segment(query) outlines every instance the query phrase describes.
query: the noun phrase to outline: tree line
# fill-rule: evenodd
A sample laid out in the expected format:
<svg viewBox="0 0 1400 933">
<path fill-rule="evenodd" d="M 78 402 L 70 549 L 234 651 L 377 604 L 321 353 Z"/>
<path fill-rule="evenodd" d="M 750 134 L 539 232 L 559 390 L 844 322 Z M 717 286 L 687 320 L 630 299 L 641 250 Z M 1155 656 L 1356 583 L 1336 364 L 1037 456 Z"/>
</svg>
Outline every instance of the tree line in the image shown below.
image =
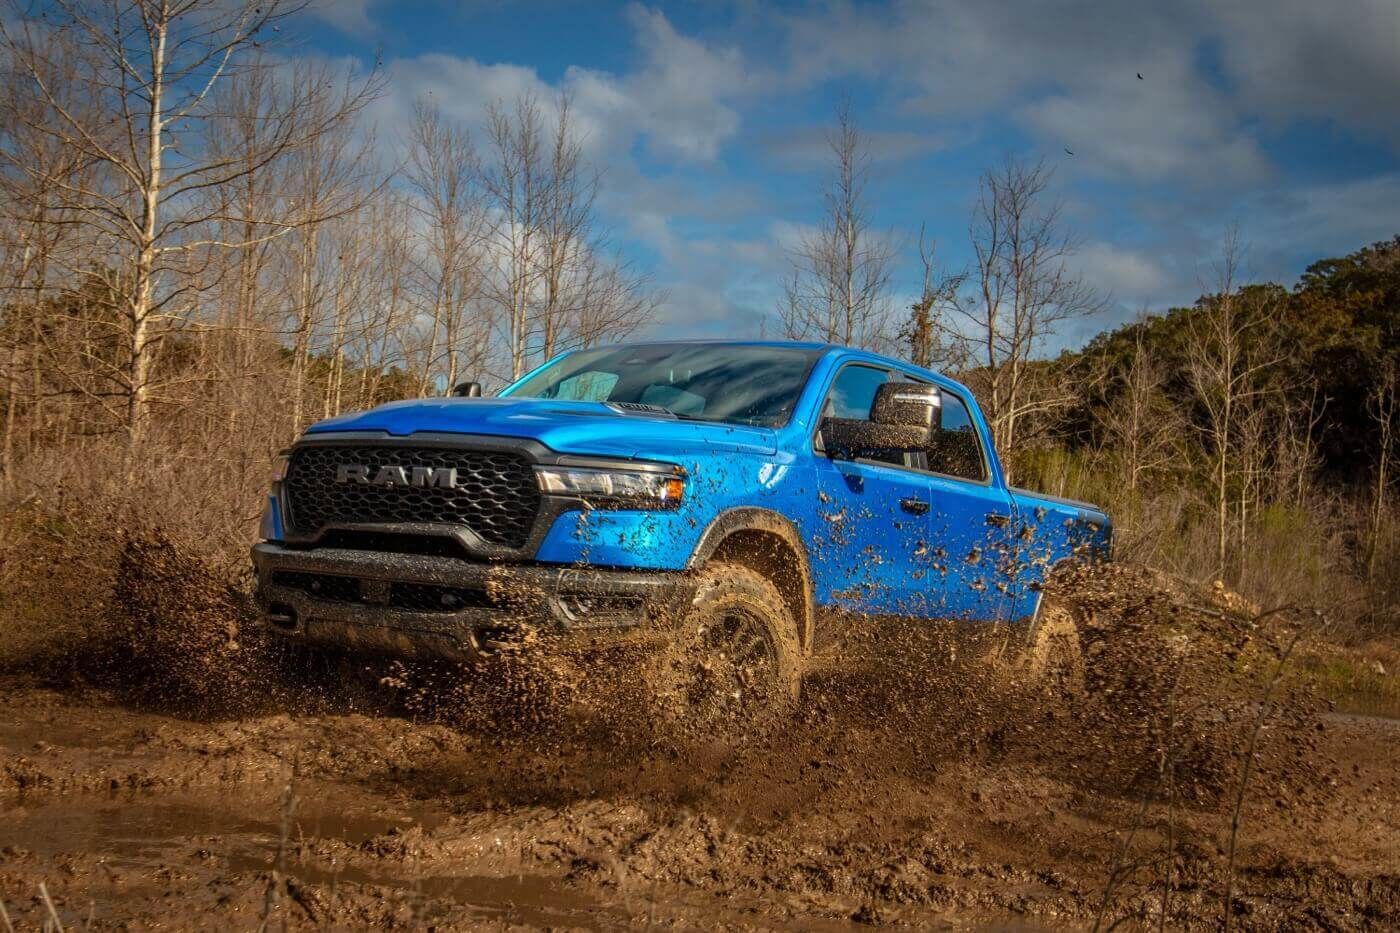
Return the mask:
<svg viewBox="0 0 1400 933">
<path fill-rule="evenodd" d="M 613 253 L 595 207 L 599 177 L 584 159 L 567 98 L 543 102 L 527 95 L 494 104 L 475 135 L 450 121 L 431 101 L 420 101 L 397 138 L 378 140 L 365 112 L 384 89 L 383 75 L 320 61 L 282 58 L 275 49 L 283 26 L 303 5 L 275 0 L 58 0 L 36 12 L 14 4 L 0 20 L 0 52 L 6 65 L 0 96 L 0 176 L 5 408 L 0 465 L 5 474 L 36 445 L 119 435 L 133 455 L 161 433 L 158 422 L 173 408 L 217 411 L 234 420 L 271 394 L 277 435 L 285 442 L 309 421 L 390 395 L 440 393 L 467 372 L 506 380 L 559 350 L 622 337 L 648 317 L 660 297 L 643 276 Z"/>
</svg>

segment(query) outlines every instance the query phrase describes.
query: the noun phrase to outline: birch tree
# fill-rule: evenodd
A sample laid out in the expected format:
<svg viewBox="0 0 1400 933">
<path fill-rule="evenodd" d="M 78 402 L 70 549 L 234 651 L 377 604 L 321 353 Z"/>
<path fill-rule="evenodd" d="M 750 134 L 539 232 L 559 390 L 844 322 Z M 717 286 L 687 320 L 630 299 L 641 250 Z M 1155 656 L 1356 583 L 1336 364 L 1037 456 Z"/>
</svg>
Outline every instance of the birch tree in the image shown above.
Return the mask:
<svg viewBox="0 0 1400 933">
<path fill-rule="evenodd" d="M 425 393 L 441 360 L 447 389 L 456 384 L 465 364 L 474 368 L 484 362 L 490 335 L 483 308 L 477 301 L 481 288 L 485 213 L 481 192 L 476 183 L 475 156 L 467 131 L 449 124 L 437 107 L 421 101 L 416 107 L 404 177 L 412 194 L 411 202 L 417 215 L 421 255 L 418 264 L 430 326 L 421 379 Z"/>
<path fill-rule="evenodd" d="M 1144 481 L 1178 461 L 1182 453 L 1181 438 L 1185 425 L 1179 405 L 1173 404 L 1165 392 L 1167 371 L 1148 349 L 1146 342 L 1146 315 L 1136 322 L 1131 353 L 1108 379 L 1113 395 L 1107 405 L 1096 412 L 1107 446 L 1117 453 L 1130 501 L 1136 506 Z"/>
<path fill-rule="evenodd" d="M 645 276 L 606 255 L 607 236 L 595 209 L 599 176 L 586 165 L 581 144 L 574 134 L 569 98 L 560 97 L 551 116 L 528 94 L 510 104 L 498 103 L 489 108 L 481 178 L 490 219 L 485 250 L 491 270 L 483 295 L 495 310 L 496 324 L 503 338 L 506 367 L 513 378 L 541 358 L 629 333 L 654 310 L 661 297 L 650 290 Z"/>
<path fill-rule="evenodd" d="M 58 0 L 36 19 L 18 8 L 0 22 L 0 39 L 13 67 L 29 84 L 39 106 L 27 128 L 51 137 L 101 168 L 99 181 L 61 184 L 64 203 L 100 244 L 97 257 L 115 301 L 123 352 L 107 373 L 122 404 L 128 452 L 138 449 L 147 433 L 158 380 L 156 364 L 161 344 L 189 318 L 200 278 L 187 274 L 202 252 L 214 247 L 241 248 L 285 232 L 287 224 L 276 218 L 256 218 L 253 229 L 232 242 L 209 230 L 219 218 L 220 202 L 201 195 L 262 169 L 325 128 L 305 111 L 306 99 L 321 88 L 293 86 L 280 107 L 267 113 L 260 147 L 250 156 L 219 155 L 203 147 L 203 127 L 214 116 L 210 105 L 217 90 L 247 65 L 252 51 L 274 37 L 284 19 L 302 7 L 282 0 Z M 73 35 L 91 57 L 83 93 L 95 106 L 84 110 L 50 84 L 49 38 L 57 30 Z"/>
<path fill-rule="evenodd" d="M 1395 443 L 1397 414 L 1400 410 L 1400 365 L 1392 358 L 1386 364 L 1368 396 L 1366 408 L 1376 427 L 1376 463 L 1373 475 L 1372 503 L 1370 508 L 1366 571 L 1368 582 L 1375 579 L 1386 515 L 1386 504 L 1390 492 L 1393 449 Z"/>
<path fill-rule="evenodd" d="M 1228 234 L 1217 269 L 1214 293 L 1202 299 L 1188 321 L 1186 378 L 1203 416 L 1199 428 L 1210 465 L 1212 497 L 1215 516 L 1215 578 L 1224 579 L 1229 568 L 1229 535 L 1232 493 L 1241 475 L 1240 457 L 1246 436 L 1253 439 L 1255 401 L 1268 391 L 1262 376 L 1279 361 L 1270 342 L 1271 310 L 1269 290 L 1237 289 L 1240 246 L 1236 233 Z"/>
<path fill-rule="evenodd" d="M 481 176 L 494 217 L 489 248 L 495 270 L 488 295 L 499 310 L 510 377 L 514 378 L 525 372 L 531 337 L 531 307 L 540 279 L 541 224 L 547 204 L 546 133 L 538 100 L 525 94 L 508 107 L 500 102 L 489 107 L 486 135 L 489 148 Z"/>
</svg>

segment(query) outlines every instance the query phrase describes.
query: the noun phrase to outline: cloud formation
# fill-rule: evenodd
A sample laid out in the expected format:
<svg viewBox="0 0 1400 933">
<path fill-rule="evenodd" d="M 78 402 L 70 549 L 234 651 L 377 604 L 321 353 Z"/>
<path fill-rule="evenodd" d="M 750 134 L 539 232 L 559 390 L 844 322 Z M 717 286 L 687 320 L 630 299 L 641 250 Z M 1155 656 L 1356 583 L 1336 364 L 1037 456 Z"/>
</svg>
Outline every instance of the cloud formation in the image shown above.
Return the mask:
<svg viewBox="0 0 1400 933">
<path fill-rule="evenodd" d="M 1150 0 L 1011 0 L 978 4 L 952 0 L 832 0 L 814 6 L 658 7 L 636 4 L 600 12 L 623 27 L 610 54 L 581 63 L 558 59 L 570 41 L 538 34 L 540 57 L 496 62 L 488 49 L 469 46 L 389 57 L 389 91 L 376 109 L 386 139 L 423 96 L 468 126 L 478 126 L 489 104 L 531 94 L 546 111 L 564 94 L 589 158 L 605 171 L 600 204 L 616 225 L 618 245 L 650 266 L 658 284 L 669 289 L 672 320 L 750 334 L 776 305 L 792 239 L 817 219 L 829 153 L 826 134 L 836 100 L 850 99 L 876 169 L 871 219 L 901 237 L 906 291 L 918 273 L 912 245 L 923 222 L 951 267 L 967 263 L 967 222 L 979 169 L 1014 154 L 1054 166 L 1054 190 L 1083 246 L 1073 266 L 1116 300 L 1119 315 L 1193 297 L 1200 267 L 1231 223 L 1254 242 L 1255 274 L 1288 282 L 1306 260 L 1392 235 L 1400 213 L 1400 53 L 1400 4 L 1392 0 L 1182 0 L 1168 4 Z M 325 0 L 315 14 L 348 32 L 367 34 L 370 17 L 393 18 L 395 8 L 365 0 Z"/>
<path fill-rule="evenodd" d="M 791 81 L 808 85 L 858 78 L 889 83 L 908 112 L 946 118 L 1004 112 L 1049 147 L 1067 147 L 1099 171 L 1151 180 L 1191 175 L 1198 181 L 1234 182 L 1264 176 L 1268 164 L 1252 134 L 1260 118 L 1282 125 L 1302 119 L 1320 119 L 1400 139 L 1400 6 L 1391 0 L 1343 0 L 1334 4 L 1303 0 L 1184 0 L 1175 4 L 1130 0 L 1109 4 L 1083 0 L 1042 0 L 973 4 L 949 0 L 899 0 L 885 8 L 839 0 L 814 17 L 794 13 L 787 19 Z"/>
</svg>

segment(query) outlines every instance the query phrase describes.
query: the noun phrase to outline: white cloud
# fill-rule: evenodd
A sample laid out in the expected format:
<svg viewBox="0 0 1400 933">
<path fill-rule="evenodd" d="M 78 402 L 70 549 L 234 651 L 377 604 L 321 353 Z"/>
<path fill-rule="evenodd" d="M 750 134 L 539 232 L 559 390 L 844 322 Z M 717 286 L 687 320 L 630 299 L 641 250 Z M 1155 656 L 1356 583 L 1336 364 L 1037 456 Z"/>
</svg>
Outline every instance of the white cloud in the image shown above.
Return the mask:
<svg viewBox="0 0 1400 933">
<path fill-rule="evenodd" d="M 1220 183 L 1257 180 L 1268 175 L 1268 162 L 1255 141 L 1241 128 L 1226 101 L 1179 62 L 1168 76 L 1159 75 L 1152 84 L 1134 79 L 1036 99 L 1015 111 L 1024 124 L 1048 142 L 1072 152 L 1076 167 L 1114 176 Z"/>
<path fill-rule="evenodd" d="M 740 53 L 734 48 L 713 48 L 677 32 L 662 13 L 633 6 L 628 14 L 642 62 L 638 69 L 622 75 L 575 66 L 568 68 L 557 86 L 544 81 L 535 69 L 511 64 L 492 64 L 439 52 L 398 59 L 388 63 L 391 83 L 376 112 L 382 121 L 390 123 L 411 112 L 413 100 L 428 97 L 446 113 L 470 126 L 479 126 L 490 104 L 503 101 L 509 103 L 525 92 L 534 96 L 543 108 L 551 109 L 561 94 L 569 96 L 576 132 L 593 158 L 628 152 L 638 138 L 657 156 L 680 161 L 707 162 L 716 158 L 722 145 L 738 131 L 741 116 L 728 101 L 747 93 L 751 86 Z"/>
<path fill-rule="evenodd" d="M 829 126 L 810 126 L 767 135 L 760 142 L 768 154 L 784 165 L 799 169 L 828 168 L 832 163 L 832 152 Z M 873 130 L 861 127 L 860 135 L 867 154 L 874 163 L 896 163 L 932 153 L 944 149 L 948 142 L 944 135 L 930 132 Z"/>
<path fill-rule="evenodd" d="M 369 36 L 375 29 L 369 14 L 369 8 L 374 0 L 314 0 L 306 11 L 310 15 L 327 23 L 345 34 L 361 37 Z"/>
<path fill-rule="evenodd" d="M 1253 138 L 1260 116 L 1283 126 L 1299 119 L 1322 119 L 1400 139 L 1400 3 L 1390 0 L 1320 3 L 1315 0 L 1187 0 L 1172 4 L 1134 0 L 1106 4 L 1089 0 L 1040 0 L 971 4 L 955 0 L 902 0 L 887 8 L 836 0 L 819 15 L 786 16 L 789 84 L 802 88 L 857 77 L 890 85 L 908 113 L 943 118 L 1007 112 L 1046 147 L 1067 147 L 1097 172 L 1136 179 L 1189 178 L 1205 185 L 1266 179 L 1269 166 Z"/>
<path fill-rule="evenodd" d="M 738 113 L 722 101 L 744 93 L 750 86 L 745 64 L 736 48 L 711 48 L 696 40 L 678 34 L 662 13 L 633 5 L 629 15 L 645 59 L 645 67 L 622 80 L 624 96 L 634 102 L 651 148 L 659 153 L 705 162 L 716 157 L 719 146 L 738 130 L 740 119 Z"/>
<path fill-rule="evenodd" d="M 1257 274 L 1288 282 L 1297 272 L 1290 263 L 1299 254 L 1315 258 L 1342 254 L 1400 233 L 1400 171 L 1367 178 L 1303 186 L 1257 196 L 1242 204 L 1241 234 L 1249 244 Z"/>
<path fill-rule="evenodd" d="M 1093 242 L 1078 249 L 1067 264 L 1083 281 L 1113 298 L 1115 303 L 1130 307 L 1138 307 L 1159 302 L 1165 297 L 1172 284 L 1168 274 L 1151 254 L 1127 249 L 1105 242 Z"/>
<path fill-rule="evenodd" d="M 1392 0 L 1354 0 L 1323 2 L 1312 0 L 1262 0 L 1256 3 L 1216 3 L 1209 7 L 1225 51 L 1221 63 L 1242 104 L 1282 122 L 1299 117 L 1321 118 L 1386 134 L 1392 142 L 1400 143 L 1400 4 Z"/>
</svg>

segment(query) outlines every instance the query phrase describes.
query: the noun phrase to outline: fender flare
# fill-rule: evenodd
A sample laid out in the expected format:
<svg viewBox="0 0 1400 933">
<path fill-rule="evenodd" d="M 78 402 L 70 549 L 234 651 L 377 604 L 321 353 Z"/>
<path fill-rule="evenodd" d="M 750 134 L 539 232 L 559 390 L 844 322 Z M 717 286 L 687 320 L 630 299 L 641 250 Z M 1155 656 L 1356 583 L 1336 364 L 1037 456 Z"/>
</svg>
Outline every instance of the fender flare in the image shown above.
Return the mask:
<svg viewBox="0 0 1400 933">
<path fill-rule="evenodd" d="M 716 554 L 726 540 L 739 532 L 762 532 L 779 538 L 795 553 L 800 594 L 799 640 L 805 650 L 810 650 L 815 627 L 815 614 L 812 584 L 808 553 L 796 525 L 780 513 L 757 507 L 739 507 L 723 511 L 706 526 L 685 565 L 687 572 L 696 570 Z"/>
</svg>

